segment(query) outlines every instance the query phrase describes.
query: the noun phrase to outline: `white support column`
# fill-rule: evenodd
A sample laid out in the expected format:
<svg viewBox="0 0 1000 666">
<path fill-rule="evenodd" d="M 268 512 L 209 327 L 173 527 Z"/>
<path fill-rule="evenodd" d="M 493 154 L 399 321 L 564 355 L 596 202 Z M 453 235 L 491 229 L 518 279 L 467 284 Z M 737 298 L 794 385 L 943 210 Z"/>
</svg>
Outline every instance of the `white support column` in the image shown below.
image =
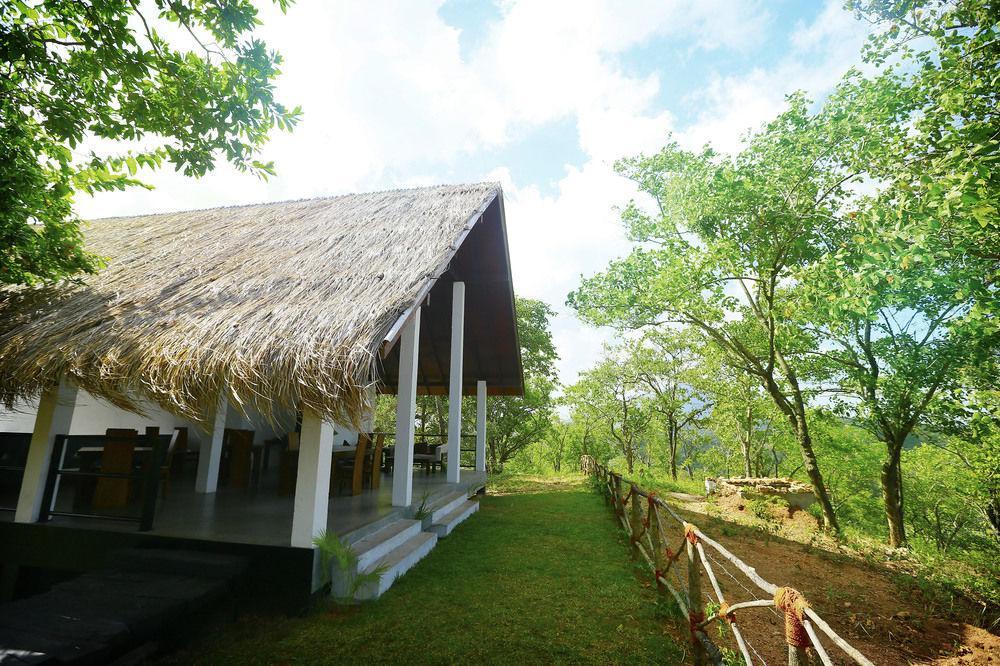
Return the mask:
<svg viewBox="0 0 1000 666">
<path fill-rule="evenodd" d="M 333 424 L 322 420 L 318 415 L 304 410 L 302 420 L 292 523 L 291 543 L 293 547 L 313 548 L 313 538 L 326 529 L 327 525 L 334 432 Z"/>
<path fill-rule="evenodd" d="M 487 386 L 485 381 L 481 380 L 477 382 L 477 419 L 476 442 L 475 467 L 478 472 L 486 472 L 486 428 L 487 406 Z"/>
<path fill-rule="evenodd" d="M 214 417 L 213 428 L 209 438 L 203 442 L 199 454 L 195 488 L 197 493 L 215 493 L 217 489 L 220 463 L 224 436 L 229 408 L 228 395 L 228 390 L 224 389 L 221 393 Z"/>
<path fill-rule="evenodd" d="M 23 523 L 37 522 L 41 508 L 46 479 L 49 471 L 56 434 L 69 434 L 71 421 L 76 401 L 77 389 L 63 380 L 57 385 L 48 389 L 42 394 L 39 404 L 15 514 L 15 521 Z"/>
<path fill-rule="evenodd" d="M 400 343 L 400 355 L 397 394 L 396 435 L 394 454 L 392 500 L 392 505 L 398 507 L 408 507 L 412 501 L 412 481 L 416 406 L 415 402 L 417 379 L 421 309 L 418 307 L 403 328 Z"/>
<path fill-rule="evenodd" d="M 460 479 L 462 407 L 465 295 L 465 283 L 456 281 L 453 285 L 451 345 L 451 352 L 449 376 L 449 407 L 447 457 L 447 482 L 458 483 Z"/>
</svg>

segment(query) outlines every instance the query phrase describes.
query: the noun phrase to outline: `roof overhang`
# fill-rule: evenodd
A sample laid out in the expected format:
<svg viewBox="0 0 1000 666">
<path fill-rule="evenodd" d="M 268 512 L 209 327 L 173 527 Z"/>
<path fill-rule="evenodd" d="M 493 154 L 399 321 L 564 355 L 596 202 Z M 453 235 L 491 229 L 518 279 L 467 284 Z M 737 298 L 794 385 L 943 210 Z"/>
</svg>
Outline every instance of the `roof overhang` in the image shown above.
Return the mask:
<svg viewBox="0 0 1000 666">
<path fill-rule="evenodd" d="M 498 192 L 471 217 L 454 245 L 451 259 L 439 275 L 431 276 L 418 292 L 418 297 L 389 329 L 381 346 L 382 364 L 379 378 L 381 391 L 388 393 L 396 393 L 399 362 L 399 340 L 404 326 L 412 318 L 417 307 L 422 307 L 418 367 L 418 393 L 426 395 L 448 394 L 450 367 L 452 288 L 455 281 L 465 282 L 465 319 L 462 390 L 464 395 L 475 395 L 477 381 L 486 381 L 488 395 L 523 395 L 524 383 L 502 194 Z"/>
</svg>

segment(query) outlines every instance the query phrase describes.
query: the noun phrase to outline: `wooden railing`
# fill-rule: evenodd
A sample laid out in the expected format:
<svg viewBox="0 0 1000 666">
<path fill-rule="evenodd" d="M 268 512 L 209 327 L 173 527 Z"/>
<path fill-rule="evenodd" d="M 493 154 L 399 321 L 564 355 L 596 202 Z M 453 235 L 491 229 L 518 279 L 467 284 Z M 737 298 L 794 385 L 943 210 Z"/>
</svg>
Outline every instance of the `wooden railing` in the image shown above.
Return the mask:
<svg viewBox="0 0 1000 666">
<path fill-rule="evenodd" d="M 628 535 L 633 549 L 650 564 L 659 590 L 670 593 L 688 620 L 695 663 L 700 666 L 708 661 L 722 665 L 722 653 L 705 630 L 714 622 L 726 622 L 730 628 L 738 650 L 745 664 L 766 663 L 741 631 L 734 614 L 737 610 L 775 607 L 784 614 L 789 666 L 804 666 L 810 663 L 808 649 L 826 666 L 832 666 L 832 661 L 820 639 L 820 633 L 860 665 L 873 666 L 872 662 L 841 637 L 822 619 L 797 590 L 772 584 L 760 576 L 757 571 L 675 512 L 665 501 L 598 463 L 591 456 L 583 456 L 581 470 L 597 478 L 601 489 Z M 729 604 L 719 583 L 713 564 L 722 565 L 716 555 L 733 564 L 751 583 L 771 597 L 763 599 L 752 599 Z M 704 573 L 716 598 L 715 609 L 707 618 L 702 584 Z M 671 550 L 671 533 L 676 537 L 676 550 Z M 686 569 L 686 581 L 681 579 L 679 568 Z M 754 596 L 749 588 L 744 586 L 747 593 Z"/>
</svg>

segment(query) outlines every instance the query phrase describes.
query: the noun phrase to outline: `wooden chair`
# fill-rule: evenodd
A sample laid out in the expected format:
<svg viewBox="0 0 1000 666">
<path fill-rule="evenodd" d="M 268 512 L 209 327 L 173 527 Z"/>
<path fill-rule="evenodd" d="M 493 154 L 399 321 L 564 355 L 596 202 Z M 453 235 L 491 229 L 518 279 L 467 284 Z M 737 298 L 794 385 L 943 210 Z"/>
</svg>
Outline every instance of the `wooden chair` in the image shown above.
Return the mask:
<svg viewBox="0 0 1000 666">
<path fill-rule="evenodd" d="M 368 434 L 362 433 L 358 437 L 358 443 L 352 458 L 347 460 L 334 458 L 333 475 L 336 482 L 338 494 L 349 476 L 351 480 L 351 495 L 360 495 L 363 489 L 365 466 L 365 456 L 370 441 Z"/>
<path fill-rule="evenodd" d="M 228 446 L 228 474 L 229 484 L 234 488 L 246 489 L 250 487 L 253 467 L 253 445 L 254 431 L 242 429 L 226 429 L 224 433 L 224 447 Z"/>
<path fill-rule="evenodd" d="M 289 496 L 294 495 L 296 483 L 298 457 L 299 453 L 300 435 L 298 432 L 292 432 L 287 435 L 287 447 L 281 451 L 279 463 L 279 477 L 278 494 L 281 496 Z"/>
<path fill-rule="evenodd" d="M 385 437 L 383 433 L 379 433 L 376 437 L 374 450 L 369 468 L 370 478 L 370 489 L 377 490 L 380 486 L 382 467 L 382 455 Z"/>
<path fill-rule="evenodd" d="M 133 473 L 135 447 L 138 435 L 136 429 L 107 429 L 101 459 L 100 471 L 105 473 L 128 474 Z M 130 491 L 130 480 L 123 478 L 98 478 L 92 504 L 94 508 L 120 508 L 127 505 Z"/>
</svg>

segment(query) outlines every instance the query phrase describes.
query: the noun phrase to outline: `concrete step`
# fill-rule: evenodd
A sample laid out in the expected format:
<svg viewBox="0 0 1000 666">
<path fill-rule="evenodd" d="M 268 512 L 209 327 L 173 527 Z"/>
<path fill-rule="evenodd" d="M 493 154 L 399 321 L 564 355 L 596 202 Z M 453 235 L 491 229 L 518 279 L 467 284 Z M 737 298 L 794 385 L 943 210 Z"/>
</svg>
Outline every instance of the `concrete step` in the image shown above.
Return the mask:
<svg viewBox="0 0 1000 666">
<path fill-rule="evenodd" d="M 434 533 L 428 532 L 421 532 L 403 543 L 382 558 L 373 563 L 361 573 L 367 573 L 383 567 L 383 573 L 378 581 L 366 583 L 359 588 L 355 596 L 356 600 L 364 600 L 377 599 L 401 576 L 418 562 L 432 550 L 436 544 L 438 536 Z"/>
<path fill-rule="evenodd" d="M 366 524 L 338 536 L 344 544 L 352 546 L 364 538 L 405 517 L 405 510 L 401 508 L 395 509 L 375 520 Z"/>
<path fill-rule="evenodd" d="M 431 523 L 439 523 L 443 517 L 450 514 L 461 505 L 468 500 L 468 494 L 464 491 L 459 491 L 446 496 L 436 503 L 431 513 Z"/>
<path fill-rule="evenodd" d="M 369 569 L 372 563 L 381 558 L 422 531 L 421 521 L 415 520 L 400 519 L 355 542 L 351 546 L 358 559 L 357 570 L 362 571 Z"/>
<path fill-rule="evenodd" d="M 479 510 L 479 502 L 474 500 L 466 500 L 451 512 L 431 524 L 430 530 L 440 538 L 448 536 L 455 528 L 459 524 L 474 513 Z"/>
</svg>

